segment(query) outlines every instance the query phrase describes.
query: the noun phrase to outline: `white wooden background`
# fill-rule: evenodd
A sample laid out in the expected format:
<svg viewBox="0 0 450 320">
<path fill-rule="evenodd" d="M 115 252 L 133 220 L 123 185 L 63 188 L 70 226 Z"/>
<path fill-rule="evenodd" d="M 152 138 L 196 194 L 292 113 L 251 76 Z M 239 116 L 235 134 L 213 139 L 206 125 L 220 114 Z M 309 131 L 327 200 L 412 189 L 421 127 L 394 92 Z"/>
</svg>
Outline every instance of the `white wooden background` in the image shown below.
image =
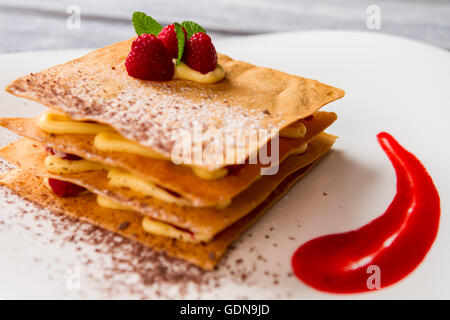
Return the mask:
<svg viewBox="0 0 450 320">
<path fill-rule="evenodd" d="M 450 0 L 279 0 L 275 1 L 265 0 L 96 0 L 0 0 L 0 52 L 14 52 L 30 50 L 39 50 L 90 47 L 98 47 L 130 37 L 134 34 L 130 21 L 132 11 L 139 10 L 149 13 L 161 22 L 166 24 L 187 19 L 199 22 L 218 38 L 291 30 L 333 29 L 366 30 L 367 10 L 368 5 L 377 5 L 381 10 L 381 30 L 371 31 L 405 36 L 450 50 Z M 66 26 L 67 14 L 66 9 L 71 5 L 77 5 L 81 10 L 81 28 L 69 30 Z"/>
</svg>

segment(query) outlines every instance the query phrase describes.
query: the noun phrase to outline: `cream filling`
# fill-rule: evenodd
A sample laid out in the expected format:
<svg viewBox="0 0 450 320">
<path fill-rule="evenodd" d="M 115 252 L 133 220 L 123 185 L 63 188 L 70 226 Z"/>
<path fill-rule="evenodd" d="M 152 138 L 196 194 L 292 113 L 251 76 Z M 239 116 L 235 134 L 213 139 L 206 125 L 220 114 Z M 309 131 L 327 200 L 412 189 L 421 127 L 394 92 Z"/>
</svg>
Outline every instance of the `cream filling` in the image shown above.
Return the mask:
<svg viewBox="0 0 450 320">
<path fill-rule="evenodd" d="M 45 112 L 40 118 L 38 122 L 39 128 L 48 133 L 53 134 L 96 134 L 102 132 L 110 132 L 115 130 L 107 125 L 97 123 L 93 123 L 80 121 L 74 121 L 69 117 L 65 115 L 57 113 L 51 112 Z"/>
<path fill-rule="evenodd" d="M 110 199 L 97 194 L 97 202 L 100 206 L 111 209 L 117 210 L 136 211 L 130 207 L 123 205 L 117 202 Z"/>
<path fill-rule="evenodd" d="M 110 127 L 102 124 L 76 121 L 62 114 L 50 112 L 45 112 L 38 121 L 38 125 L 44 132 L 55 134 L 96 134 L 94 141 L 94 147 L 100 151 L 109 152 L 119 152 L 135 154 L 150 158 L 164 160 L 169 160 L 168 158 L 158 153 L 147 147 L 142 146 L 121 136 Z M 228 172 L 226 168 L 211 171 L 200 167 L 191 167 L 196 175 L 203 179 L 212 180 L 224 177 Z"/>
<path fill-rule="evenodd" d="M 193 242 L 194 238 L 193 234 L 183 230 L 175 227 L 169 224 L 146 217 L 143 218 L 142 225 L 143 229 L 147 232 L 158 235 L 177 239 L 182 241 Z M 107 208 L 116 210 L 120 210 L 135 211 L 133 208 L 123 205 L 117 202 L 97 194 L 97 203 L 101 206 Z M 51 191 L 53 192 L 49 184 L 49 178 L 45 177 L 43 180 L 44 185 Z M 200 236 L 199 241 L 207 240 L 207 237 Z M 87 189 L 79 194 L 84 194 L 90 192 Z M 82 160 L 76 160 L 79 161 L 84 161 Z"/>
<path fill-rule="evenodd" d="M 98 149 L 105 151 L 116 151 L 134 153 L 153 158 L 165 157 L 146 147 L 142 146 L 132 141 L 126 139 L 116 133 L 114 129 L 107 125 L 98 123 L 80 121 L 76 121 L 65 115 L 49 111 L 46 111 L 40 118 L 38 122 L 39 128 L 48 133 L 55 134 L 100 134 L 98 138 Z M 297 121 L 289 126 L 281 129 L 279 133 L 280 137 L 291 138 L 301 138 L 305 136 L 307 130 L 305 126 L 301 121 Z"/>
<path fill-rule="evenodd" d="M 228 174 L 228 170 L 227 168 L 223 168 L 211 171 L 200 167 L 191 167 L 194 174 L 201 178 L 205 180 L 214 180 L 219 179 L 226 176 Z"/>
<path fill-rule="evenodd" d="M 154 159 L 168 160 L 168 158 L 156 152 L 149 148 L 124 138 L 117 133 L 113 132 L 101 132 L 96 135 L 94 141 L 94 147 L 100 151 L 109 152 L 121 152 L 135 154 Z"/>
<path fill-rule="evenodd" d="M 223 67 L 219 64 L 217 64 L 216 68 L 212 71 L 205 74 L 192 69 L 189 66 L 182 62 L 175 66 L 175 70 L 174 79 L 182 79 L 194 81 L 199 83 L 210 84 L 216 83 L 222 80 L 225 76 L 225 71 Z"/>
<path fill-rule="evenodd" d="M 119 152 L 135 154 L 150 158 L 162 160 L 168 160 L 170 159 L 148 148 L 140 145 L 124 138 L 117 133 L 109 132 L 104 132 L 96 135 L 94 142 L 94 147 L 99 150 L 105 152 Z M 208 170 L 204 168 L 192 166 L 191 168 L 195 175 L 206 180 L 215 180 L 226 176 L 228 172 L 227 168 L 222 168 L 215 170 Z"/>
<path fill-rule="evenodd" d="M 108 167 L 103 164 L 83 159 L 79 160 L 69 160 L 63 159 L 56 155 L 48 155 L 45 159 L 44 164 L 45 162 L 45 167 L 50 173 L 59 174 L 77 173 L 91 171 L 106 169 Z"/>
<path fill-rule="evenodd" d="M 144 217 L 142 221 L 142 226 L 145 231 L 152 234 L 168 237 L 180 240 L 186 242 L 194 242 L 195 239 L 193 234 L 189 232 L 177 228 L 169 224 L 149 218 L 150 217 Z M 201 238 L 197 240 L 202 241 Z"/>
<path fill-rule="evenodd" d="M 182 205 L 188 204 L 186 200 L 175 196 L 147 180 L 143 179 L 132 174 L 118 169 L 110 169 L 108 173 L 108 182 L 111 186 L 128 188 L 136 192 L 156 198 L 166 202 Z M 187 242 L 202 241 L 207 241 L 211 239 L 205 235 L 198 234 L 194 237 L 192 233 L 183 230 L 174 226 L 145 216 L 142 221 L 142 227 L 147 232 L 153 234 L 172 238 Z M 104 169 L 107 167 L 91 161 L 83 160 L 66 160 L 54 155 L 48 155 L 45 160 L 45 167 L 51 172 L 57 174 L 71 173 Z M 135 211 L 134 209 L 97 194 L 97 202 L 100 206 L 111 209 L 120 210 Z M 309 145 L 305 143 L 292 153 L 293 155 L 304 153 Z M 223 208 L 227 206 L 231 203 L 231 199 L 216 207 Z M 44 184 L 50 191 L 51 188 L 48 182 L 48 178 L 44 178 Z M 89 192 L 87 190 L 82 193 Z"/>
<path fill-rule="evenodd" d="M 306 152 L 308 147 L 308 143 L 305 143 L 298 148 L 294 150 L 291 154 L 292 155 L 298 155 L 302 154 Z"/>
<path fill-rule="evenodd" d="M 307 129 L 305 125 L 300 121 L 298 121 L 280 130 L 279 135 L 280 137 L 289 138 L 302 138 L 306 135 Z"/>
<path fill-rule="evenodd" d="M 77 160 L 67 160 L 55 155 L 48 155 L 44 160 L 45 167 L 50 173 L 57 174 L 66 174 L 86 172 L 105 169 L 105 171 L 109 169 L 107 177 L 109 185 L 117 187 L 124 187 L 134 191 L 145 196 L 150 196 L 165 202 L 172 203 L 182 206 L 191 206 L 191 203 L 182 197 L 178 197 L 158 186 L 150 181 L 125 171 L 118 169 L 109 167 L 100 163 L 83 159 Z M 219 209 L 226 207 L 231 203 L 231 199 L 215 206 Z"/>
<path fill-rule="evenodd" d="M 147 180 L 137 176 L 131 173 L 118 169 L 113 169 L 109 170 L 108 175 L 108 181 L 109 185 L 116 187 L 123 187 L 127 188 L 143 195 L 150 196 L 165 202 L 170 203 L 176 204 L 182 206 L 191 205 L 188 201 L 180 197 L 175 196 L 151 182 Z"/>
<path fill-rule="evenodd" d="M 183 241 L 188 242 L 194 242 L 194 237 L 192 233 L 183 230 L 175 227 L 169 224 L 159 221 L 153 219 L 148 217 L 144 217 L 142 222 L 142 226 L 145 231 L 152 234 L 173 238 Z M 100 206 L 111 209 L 118 210 L 135 211 L 134 209 L 123 205 L 113 200 L 107 198 L 97 194 L 97 202 Z"/>
<path fill-rule="evenodd" d="M 189 242 L 193 242 L 194 238 L 193 234 L 178 228 L 166 223 L 152 219 L 148 217 L 144 217 L 142 224 L 143 229 L 147 232 L 153 234 L 177 239 L 182 241 Z M 135 211 L 134 209 L 107 198 L 97 194 L 97 203 L 101 206 L 107 208 L 116 210 L 120 210 Z M 43 181 L 44 185 L 51 191 L 53 192 L 49 184 L 48 177 L 45 177 Z M 200 235 L 199 241 L 204 241 L 209 238 Z M 85 194 L 90 191 L 86 190 L 79 194 Z"/>
<path fill-rule="evenodd" d="M 120 187 L 127 188 L 145 196 L 149 196 L 160 200 L 164 202 L 176 204 L 182 206 L 192 206 L 192 204 L 184 198 L 176 196 L 146 179 L 137 176 L 133 174 L 119 169 L 114 168 L 108 171 L 108 179 L 109 185 L 116 187 Z M 229 199 L 215 206 L 218 210 L 226 207 L 231 204 L 231 199 Z"/>
<path fill-rule="evenodd" d="M 44 132 L 55 134 L 96 134 L 94 141 L 94 147 L 99 150 L 105 152 L 120 152 L 134 154 L 154 159 L 165 160 L 169 160 L 168 158 L 147 147 L 142 146 L 137 143 L 124 138 L 110 127 L 104 124 L 75 121 L 68 116 L 52 112 L 45 112 L 38 121 L 38 125 Z M 225 177 L 228 173 L 228 168 L 222 168 L 215 170 L 210 170 L 200 167 L 192 166 L 192 171 L 199 177 L 206 180 L 213 180 Z M 279 136 L 289 138 L 301 138 L 305 136 L 306 132 L 306 127 L 300 120 L 289 126 L 280 130 Z M 72 171 L 62 171 L 66 173 L 73 172 L 83 172 L 78 170 L 82 170 L 84 163 L 78 163 L 79 168 Z M 64 165 L 55 164 L 59 167 L 53 170 L 60 170 Z M 90 170 L 100 170 L 95 168 Z"/>
</svg>

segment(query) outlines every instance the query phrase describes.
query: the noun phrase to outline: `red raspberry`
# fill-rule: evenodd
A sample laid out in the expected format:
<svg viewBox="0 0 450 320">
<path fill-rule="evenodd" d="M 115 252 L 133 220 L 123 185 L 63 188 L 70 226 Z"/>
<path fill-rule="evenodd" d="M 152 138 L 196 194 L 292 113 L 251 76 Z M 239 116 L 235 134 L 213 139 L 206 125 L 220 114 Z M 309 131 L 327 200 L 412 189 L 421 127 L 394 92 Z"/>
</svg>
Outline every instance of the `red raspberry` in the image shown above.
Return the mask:
<svg viewBox="0 0 450 320">
<path fill-rule="evenodd" d="M 217 64 L 217 55 L 216 50 L 214 46 L 211 41 L 211 39 L 206 33 L 198 32 L 191 37 L 186 44 L 183 59 L 189 67 L 200 72 L 204 74 L 214 70 Z"/>
<path fill-rule="evenodd" d="M 171 24 L 162 29 L 158 36 L 158 38 L 162 40 L 169 54 L 172 58 L 177 58 L 178 56 L 178 42 L 175 30 L 175 28 L 174 24 Z M 184 27 L 182 27 L 185 37 L 185 44 L 187 41 L 187 33 Z"/>
<path fill-rule="evenodd" d="M 146 46 L 147 42 L 150 42 L 151 40 L 151 34 L 146 34 L 144 33 L 136 38 L 132 43 L 132 50 Z"/>
<path fill-rule="evenodd" d="M 132 48 L 126 59 L 125 64 L 128 74 L 133 77 L 144 80 L 164 81 L 172 79 L 174 72 L 174 65 L 171 58 L 166 50 L 162 41 L 154 35 L 144 34 L 133 41 Z"/>
<path fill-rule="evenodd" d="M 81 192 L 85 190 L 85 188 L 69 182 L 56 179 L 49 178 L 48 183 L 55 194 L 60 197 L 69 197 L 78 195 Z"/>
</svg>

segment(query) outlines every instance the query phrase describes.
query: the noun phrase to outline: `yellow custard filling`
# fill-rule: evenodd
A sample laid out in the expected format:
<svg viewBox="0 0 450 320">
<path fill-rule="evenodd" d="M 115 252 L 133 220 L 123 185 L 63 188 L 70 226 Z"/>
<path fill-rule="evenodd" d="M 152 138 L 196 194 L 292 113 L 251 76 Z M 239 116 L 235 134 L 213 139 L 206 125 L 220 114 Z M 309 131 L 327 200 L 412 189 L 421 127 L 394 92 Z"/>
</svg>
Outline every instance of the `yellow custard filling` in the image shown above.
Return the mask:
<svg viewBox="0 0 450 320">
<path fill-rule="evenodd" d="M 192 242 L 194 239 L 192 234 L 186 231 L 184 231 L 164 222 L 158 221 L 148 217 L 144 217 L 142 222 L 142 226 L 145 231 L 152 234 L 173 238 L 183 241 Z M 97 202 L 100 206 L 111 209 L 118 210 L 135 211 L 131 208 L 123 205 L 113 200 L 104 197 L 100 195 L 97 195 Z"/>
<path fill-rule="evenodd" d="M 298 121 L 280 130 L 279 135 L 280 137 L 289 138 L 303 138 L 306 134 L 306 130 L 307 132 L 306 126 L 300 121 Z"/>
<path fill-rule="evenodd" d="M 205 180 L 215 180 L 224 177 L 228 174 L 228 170 L 227 168 L 223 168 L 211 171 L 200 167 L 191 167 L 193 172 L 199 177 Z"/>
<path fill-rule="evenodd" d="M 148 217 L 144 217 L 142 222 L 142 226 L 145 231 L 153 234 L 177 239 L 182 241 L 191 242 L 195 240 L 192 233 L 183 230 L 166 223 L 152 219 Z M 97 203 L 101 206 L 109 209 L 120 210 L 135 211 L 135 210 L 110 199 L 97 194 Z M 46 177 L 43 182 L 46 187 L 50 190 L 52 190 Z M 209 240 L 207 239 L 209 238 L 200 236 L 199 241 Z M 79 194 L 84 194 L 89 191 L 86 190 Z"/>
<path fill-rule="evenodd" d="M 132 174 L 119 169 L 111 169 L 108 173 L 108 178 L 110 186 L 119 187 L 124 187 L 144 195 L 153 197 L 162 201 L 169 203 L 173 203 L 181 206 L 185 205 L 189 205 L 189 202 L 182 198 L 174 195 L 170 193 L 162 188 L 147 180 Z"/>
<path fill-rule="evenodd" d="M 118 210 L 134 211 L 133 209 L 127 206 L 125 206 L 117 202 L 107 198 L 100 195 L 97 195 L 97 202 L 100 206 L 111 209 Z"/>
<path fill-rule="evenodd" d="M 221 65 L 217 64 L 216 68 L 212 71 L 205 74 L 198 71 L 192 69 L 184 63 L 180 62 L 179 64 L 175 66 L 175 70 L 174 79 L 182 79 L 194 81 L 199 83 L 210 84 L 216 83 L 220 81 L 224 78 L 225 74 L 225 70 Z"/>
<path fill-rule="evenodd" d="M 112 168 L 108 173 L 108 181 L 111 186 L 127 188 L 143 195 L 152 197 L 168 203 L 176 204 L 182 206 L 193 206 L 190 202 L 183 198 L 177 196 L 169 192 L 153 183 L 152 182 L 128 172 L 118 169 Z M 231 199 L 217 205 L 216 208 L 219 209 L 225 208 L 231 204 Z"/>
<path fill-rule="evenodd" d="M 110 127 L 106 125 L 95 123 L 90 123 L 79 121 L 75 121 L 65 115 L 49 112 L 45 112 L 39 120 L 38 125 L 44 132 L 55 134 L 96 134 L 94 141 L 94 147 L 101 151 L 108 152 L 121 152 L 135 154 L 150 158 L 162 160 L 169 160 L 168 158 L 158 153 L 147 147 L 142 146 L 121 136 Z M 198 167 L 192 167 L 195 174 L 201 178 L 211 180 L 222 178 L 228 173 L 227 169 L 223 168 L 212 171 Z"/>
<path fill-rule="evenodd" d="M 65 115 L 51 112 L 45 112 L 38 121 L 38 125 L 44 132 L 55 134 L 96 134 L 94 141 L 94 147 L 99 150 L 106 152 L 120 152 L 134 154 L 154 159 L 165 160 L 170 160 L 163 155 L 158 153 L 147 147 L 142 146 L 121 136 L 110 127 L 104 124 L 76 121 Z M 56 160 L 49 164 L 49 168 L 55 173 L 71 173 L 103 169 L 100 164 L 95 165 L 86 160 L 77 160 L 76 165 L 73 161 L 63 162 L 68 160 L 59 159 L 62 161 Z M 199 177 L 206 180 L 215 180 L 225 177 L 228 173 L 228 168 L 222 168 L 212 171 L 199 167 L 190 167 L 194 173 Z M 302 122 L 299 121 L 279 131 L 280 136 L 288 138 L 301 138 L 305 136 L 306 132 L 306 127 Z M 187 68 L 204 76 L 204 75 L 186 66 Z"/>
<path fill-rule="evenodd" d="M 308 147 L 308 143 L 306 143 L 302 145 L 291 153 L 293 155 L 299 155 L 305 153 Z"/>
<path fill-rule="evenodd" d="M 67 160 L 55 155 L 48 155 L 44 161 L 45 167 L 50 173 L 59 174 L 65 174 L 78 173 L 105 169 L 105 171 L 109 169 L 107 177 L 109 185 L 117 187 L 124 187 L 146 196 L 150 196 L 165 202 L 172 203 L 182 206 L 192 206 L 187 200 L 177 196 L 158 186 L 150 181 L 125 171 L 107 166 L 99 163 L 83 159 L 77 160 Z M 231 203 L 231 199 L 215 206 L 219 209 L 226 207 Z M 120 208 L 112 208 L 116 210 Z"/>
<path fill-rule="evenodd" d="M 106 169 L 108 167 L 103 164 L 83 159 L 79 160 L 69 160 L 63 159 L 56 155 L 48 155 L 45 159 L 45 168 L 50 172 L 56 174 L 60 174 L 77 173 L 91 171 Z"/>
<path fill-rule="evenodd" d="M 48 133 L 55 134 L 96 134 L 100 132 L 110 132 L 115 130 L 107 125 L 96 123 L 77 121 L 73 120 L 69 117 L 65 115 L 60 114 L 51 112 L 45 112 L 40 118 L 38 122 L 39 128 Z"/>
<path fill-rule="evenodd" d="M 135 154 L 154 159 L 168 160 L 168 158 L 158 153 L 147 147 L 142 146 L 134 142 L 124 138 L 117 133 L 113 132 L 101 132 L 96 135 L 94 141 L 94 147 L 100 151 L 109 152 L 121 152 Z"/>
<path fill-rule="evenodd" d="M 146 147 L 140 145 L 134 142 L 124 138 L 118 134 L 113 132 L 104 132 L 96 135 L 94 142 L 95 148 L 101 151 L 108 152 L 119 152 L 135 154 L 150 158 L 162 160 L 168 160 L 170 159 Z M 211 171 L 200 167 L 191 167 L 194 173 L 199 177 L 206 180 L 213 180 L 221 178 L 227 175 L 228 171 L 226 168 Z"/>
<path fill-rule="evenodd" d="M 193 242 L 194 240 L 193 234 L 183 230 L 175 227 L 169 224 L 152 219 L 148 217 L 144 217 L 142 222 L 142 226 L 145 231 L 153 234 L 172 238 L 187 242 Z"/>
</svg>

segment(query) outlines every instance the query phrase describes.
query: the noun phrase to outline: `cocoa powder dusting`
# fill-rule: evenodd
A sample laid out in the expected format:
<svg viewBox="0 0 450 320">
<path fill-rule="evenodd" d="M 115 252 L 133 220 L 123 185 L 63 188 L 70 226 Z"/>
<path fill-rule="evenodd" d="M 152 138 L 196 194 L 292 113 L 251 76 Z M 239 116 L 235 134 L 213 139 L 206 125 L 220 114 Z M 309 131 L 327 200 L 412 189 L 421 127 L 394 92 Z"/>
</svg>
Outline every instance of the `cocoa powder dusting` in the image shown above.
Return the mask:
<svg viewBox="0 0 450 320">
<path fill-rule="evenodd" d="M 21 234 L 20 238 L 29 239 L 32 247 L 16 244 L 11 244 L 11 250 L 30 251 L 29 257 L 25 253 L 27 267 L 33 268 L 29 264 L 43 266 L 42 276 L 59 285 L 63 291 L 49 297 L 56 298 L 89 298 L 160 299 L 240 298 L 249 298 L 241 292 L 236 292 L 242 296 L 233 297 L 228 289 L 230 284 L 248 287 L 257 286 L 267 291 L 265 298 L 273 298 L 277 294 L 271 290 L 273 279 L 270 274 L 266 275 L 262 272 L 267 269 L 270 253 L 260 252 L 256 245 L 259 236 L 252 231 L 231 246 L 216 270 L 212 271 L 205 271 L 187 262 L 169 257 L 116 234 L 59 213 L 53 212 L 22 199 L 3 186 L 0 186 L 0 239 L 12 239 L 4 236 L 9 232 Z M 69 265 L 80 266 L 82 283 L 80 290 L 72 291 L 65 289 Z M 0 159 L 0 173 L 5 172 L 14 167 Z M 128 227 L 128 222 L 124 220 L 117 229 Z M 12 251 L 15 258 L 16 253 Z"/>
<path fill-rule="evenodd" d="M 221 289 L 225 282 L 254 286 L 263 281 L 259 267 L 268 260 L 252 246 L 245 258 L 229 258 L 235 249 L 234 245 L 225 256 L 218 269 L 213 271 L 205 271 L 187 262 L 169 257 L 163 253 L 159 253 L 113 233 L 55 212 L 51 212 L 21 199 L 4 187 L 0 187 L 0 198 L 9 199 L 1 208 L 2 214 L 0 222 L 0 232 L 5 226 L 24 229 L 38 246 L 56 246 L 58 251 L 66 250 L 75 252 L 74 264 L 81 266 L 83 283 L 88 283 L 90 287 L 83 290 L 96 292 L 100 298 L 122 298 L 145 299 L 220 298 L 214 292 Z M 56 281 L 53 273 L 57 271 L 65 276 L 67 266 L 56 257 L 48 266 L 48 279 Z M 45 257 L 33 255 L 32 262 L 44 264 Z M 5 206 L 13 206 L 20 203 L 18 210 L 6 210 Z M 78 297 L 90 297 L 90 293 L 81 290 Z M 6 217 L 3 212 L 9 212 Z M 21 220 L 28 220 L 27 224 Z M 269 275 L 266 282 L 270 282 Z"/>
</svg>

